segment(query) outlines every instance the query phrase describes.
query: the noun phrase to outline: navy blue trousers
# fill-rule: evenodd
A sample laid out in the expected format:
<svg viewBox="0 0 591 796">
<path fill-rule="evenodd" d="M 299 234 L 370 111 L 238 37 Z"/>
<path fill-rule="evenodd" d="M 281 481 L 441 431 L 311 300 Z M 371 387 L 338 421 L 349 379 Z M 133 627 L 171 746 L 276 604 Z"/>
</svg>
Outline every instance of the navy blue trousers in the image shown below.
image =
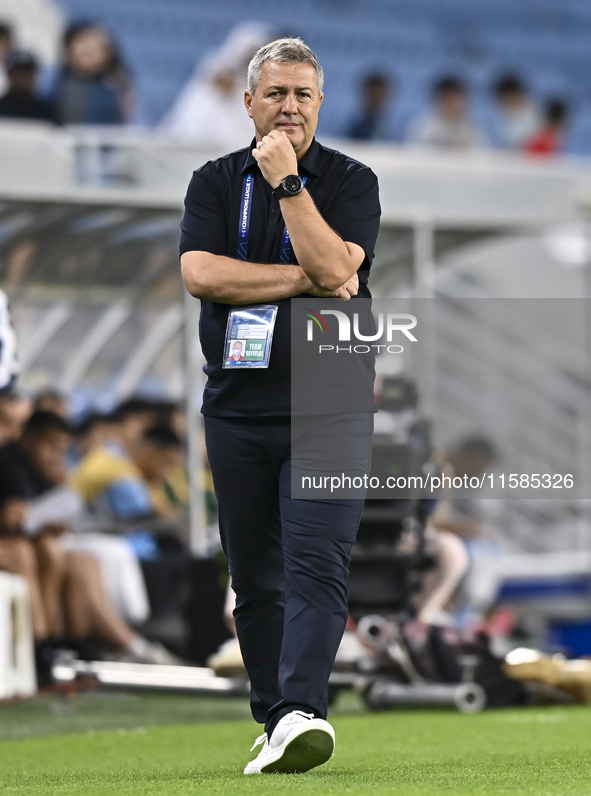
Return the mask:
<svg viewBox="0 0 591 796">
<path fill-rule="evenodd" d="M 251 708 L 255 720 L 265 724 L 269 736 L 282 716 L 298 709 L 326 719 L 328 679 L 347 620 L 347 579 L 351 547 L 356 537 L 364 499 L 292 500 L 290 496 L 290 418 L 205 418 L 206 445 L 219 507 L 220 532 L 236 596 L 235 623 L 243 657 L 251 685 Z M 363 414 L 352 423 L 367 436 L 367 473 L 369 469 L 373 415 Z"/>
</svg>

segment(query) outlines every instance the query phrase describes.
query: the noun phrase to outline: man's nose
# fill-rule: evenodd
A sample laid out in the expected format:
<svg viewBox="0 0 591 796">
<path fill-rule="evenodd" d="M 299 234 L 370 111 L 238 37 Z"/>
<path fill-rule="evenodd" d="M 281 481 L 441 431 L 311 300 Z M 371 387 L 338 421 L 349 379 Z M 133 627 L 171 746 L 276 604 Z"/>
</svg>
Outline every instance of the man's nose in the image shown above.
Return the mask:
<svg viewBox="0 0 591 796">
<path fill-rule="evenodd" d="M 290 91 L 285 96 L 283 100 L 281 109 L 283 113 L 288 114 L 294 114 L 298 112 L 298 107 L 296 98 L 295 93 Z"/>
</svg>

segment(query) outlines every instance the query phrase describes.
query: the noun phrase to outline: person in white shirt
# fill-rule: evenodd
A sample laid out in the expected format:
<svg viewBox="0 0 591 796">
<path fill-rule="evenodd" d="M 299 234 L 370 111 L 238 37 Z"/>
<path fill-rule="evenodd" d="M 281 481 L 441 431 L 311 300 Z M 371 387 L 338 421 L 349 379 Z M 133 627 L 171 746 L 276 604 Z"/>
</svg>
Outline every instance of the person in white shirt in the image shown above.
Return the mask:
<svg viewBox="0 0 591 796">
<path fill-rule="evenodd" d="M 176 138 L 204 145 L 213 145 L 225 150 L 239 147 L 252 136 L 252 122 L 244 111 L 244 91 L 246 87 L 247 66 L 256 51 L 273 38 L 273 32 L 269 26 L 258 23 L 241 23 L 234 28 L 220 47 L 211 54 L 198 66 L 194 75 L 182 90 L 171 108 L 159 124 L 160 130 Z"/>
<path fill-rule="evenodd" d="M 516 75 L 504 75 L 497 80 L 493 88 L 496 110 L 496 116 L 494 130 L 494 144 L 503 149 L 518 151 L 522 150 L 525 144 L 541 126 L 541 116 L 539 108 L 529 95 L 522 81 Z"/>
<path fill-rule="evenodd" d="M 433 90 L 433 98 L 434 102 L 432 110 L 418 122 L 409 139 L 417 144 L 451 150 L 465 150 L 481 144 L 481 138 L 468 112 L 468 90 L 463 81 L 454 77 L 443 77 L 435 83 Z"/>
</svg>

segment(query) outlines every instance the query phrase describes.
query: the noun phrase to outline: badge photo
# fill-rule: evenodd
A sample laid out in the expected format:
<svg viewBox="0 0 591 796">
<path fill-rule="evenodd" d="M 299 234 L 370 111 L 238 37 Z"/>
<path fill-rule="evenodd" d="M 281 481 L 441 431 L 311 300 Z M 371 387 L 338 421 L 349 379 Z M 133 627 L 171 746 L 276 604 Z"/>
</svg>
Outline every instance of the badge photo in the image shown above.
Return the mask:
<svg viewBox="0 0 591 796">
<path fill-rule="evenodd" d="M 225 339 L 223 369 L 250 368 L 267 368 L 269 364 L 274 328 L 278 309 L 277 305 L 259 305 L 254 307 L 233 308 L 229 313 Z"/>
</svg>

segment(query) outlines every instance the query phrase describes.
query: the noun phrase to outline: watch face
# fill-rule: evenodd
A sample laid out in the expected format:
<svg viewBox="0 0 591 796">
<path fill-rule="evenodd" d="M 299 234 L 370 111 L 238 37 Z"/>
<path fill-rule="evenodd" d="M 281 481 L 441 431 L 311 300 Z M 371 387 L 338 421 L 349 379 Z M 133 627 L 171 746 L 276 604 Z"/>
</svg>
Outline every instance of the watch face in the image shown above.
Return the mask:
<svg viewBox="0 0 591 796">
<path fill-rule="evenodd" d="M 300 192 L 302 184 L 302 181 L 300 177 L 296 175 L 288 175 L 283 182 L 283 186 L 286 192 L 292 194 L 296 194 Z"/>
</svg>

